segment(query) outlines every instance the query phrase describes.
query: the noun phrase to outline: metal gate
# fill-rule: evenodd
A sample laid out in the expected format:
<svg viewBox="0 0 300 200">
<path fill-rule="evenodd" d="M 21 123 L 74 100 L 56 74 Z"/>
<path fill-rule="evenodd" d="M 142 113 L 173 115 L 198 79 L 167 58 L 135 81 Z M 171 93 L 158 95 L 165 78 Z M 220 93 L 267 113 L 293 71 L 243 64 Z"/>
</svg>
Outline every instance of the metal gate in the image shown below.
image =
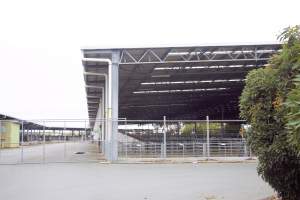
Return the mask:
<svg viewBox="0 0 300 200">
<path fill-rule="evenodd" d="M 30 121 L 2 120 L 0 123 L 0 164 L 12 164 L 35 163 L 75 162 L 98 162 L 104 160 L 101 151 L 101 141 L 92 137 L 90 129 L 88 128 L 86 120 L 43 120 Z"/>
</svg>

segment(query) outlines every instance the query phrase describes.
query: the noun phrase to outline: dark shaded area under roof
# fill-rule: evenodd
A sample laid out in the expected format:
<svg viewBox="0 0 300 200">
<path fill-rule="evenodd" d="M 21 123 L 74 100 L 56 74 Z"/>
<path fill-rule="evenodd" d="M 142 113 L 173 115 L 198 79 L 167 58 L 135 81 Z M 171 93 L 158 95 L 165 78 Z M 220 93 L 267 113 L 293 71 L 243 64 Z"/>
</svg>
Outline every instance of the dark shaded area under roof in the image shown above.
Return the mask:
<svg viewBox="0 0 300 200">
<path fill-rule="evenodd" d="M 84 57 L 89 58 L 110 58 L 112 51 L 119 52 L 120 56 L 119 65 L 119 118 L 125 118 L 135 120 L 161 120 L 165 115 L 169 119 L 203 119 L 207 114 L 212 119 L 238 119 L 239 115 L 238 100 L 244 86 L 245 78 L 249 71 L 255 69 L 262 67 L 266 64 L 271 56 L 281 49 L 281 44 L 257 44 L 255 45 L 236 45 L 214 46 L 173 47 L 153 48 L 91 49 L 83 49 Z M 94 88 L 86 88 L 89 114 L 89 119 L 95 119 L 99 104 L 99 97 L 101 97 L 101 90 Z M 83 62 L 85 72 L 92 72 L 107 73 L 107 65 L 100 65 L 96 62 Z M 104 79 L 98 76 L 90 76 L 86 75 L 85 78 L 86 85 L 104 85 Z"/>
</svg>

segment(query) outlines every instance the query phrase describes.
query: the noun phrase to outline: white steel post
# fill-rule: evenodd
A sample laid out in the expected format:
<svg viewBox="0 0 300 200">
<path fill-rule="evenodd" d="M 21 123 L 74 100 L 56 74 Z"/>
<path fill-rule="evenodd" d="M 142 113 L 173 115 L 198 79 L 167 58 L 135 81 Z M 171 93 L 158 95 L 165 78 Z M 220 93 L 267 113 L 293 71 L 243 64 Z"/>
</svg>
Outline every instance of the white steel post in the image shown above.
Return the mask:
<svg viewBox="0 0 300 200">
<path fill-rule="evenodd" d="M 209 124 L 209 116 L 206 116 L 206 123 L 207 133 L 206 137 L 207 141 L 206 140 L 207 153 L 207 157 L 209 160 L 210 154 L 210 139 Z"/>
<path fill-rule="evenodd" d="M 205 157 L 206 155 L 206 143 L 202 143 L 202 156 Z"/>
<path fill-rule="evenodd" d="M 24 121 L 22 121 L 22 125 L 21 140 L 21 163 L 23 163 L 24 159 L 23 152 L 24 138 Z"/>
<path fill-rule="evenodd" d="M 66 132 L 65 134 L 66 128 L 66 123 L 64 120 L 64 128 L 63 132 L 64 140 L 64 160 L 66 160 Z"/>
<path fill-rule="evenodd" d="M 244 147 L 244 157 L 247 157 L 248 155 L 247 146 L 245 140 L 246 139 L 243 139 L 243 143 L 242 143 Z"/>
<path fill-rule="evenodd" d="M 106 123 L 105 146 L 105 157 L 109 160 L 113 161 L 118 159 L 118 143 L 117 139 L 118 129 L 118 107 L 119 77 L 118 71 L 120 56 L 120 52 L 117 50 L 115 50 L 111 52 L 111 56 L 112 54 L 111 60 L 106 58 L 82 58 L 83 61 L 103 62 L 108 64 L 108 76 L 105 74 L 94 73 L 94 75 L 101 75 L 105 76 L 105 80 L 106 84 L 105 85 L 107 89 L 106 96 L 106 100 L 107 98 L 106 104 L 107 104 L 105 113 L 106 117 Z"/>
<path fill-rule="evenodd" d="M 109 78 L 110 84 L 109 82 L 110 90 L 109 92 L 110 96 L 110 106 L 108 111 L 111 125 L 110 123 L 110 133 L 109 131 L 110 137 L 109 139 L 110 143 L 110 153 L 109 160 L 114 161 L 118 160 L 118 116 L 118 111 L 119 101 L 118 103 L 119 97 L 119 66 L 120 52 L 118 51 L 113 51 L 112 54 L 112 64 L 110 69 L 109 67 Z"/>
<path fill-rule="evenodd" d="M 46 152 L 44 151 L 46 150 L 45 147 L 45 121 L 43 121 L 43 163 L 45 163 L 45 159 L 46 161 L 45 156 Z"/>
<path fill-rule="evenodd" d="M 164 126 L 163 131 L 164 129 L 163 134 L 163 158 L 166 158 L 166 149 L 167 151 L 166 136 L 167 129 L 166 122 L 166 116 L 163 117 L 164 122 Z"/>
<path fill-rule="evenodd" d="M 125 118 L 125 135 L 126 139 L 125 144 L 125 153 L 127 159 L 128 156 L 128 142 L 127 127 L 127 118 Z"/>
<path fill-rule="evenodd" d="M 192 146 L 193 144 L 193 156 L 195 156 L 195 142 L 194 140 Z"/>
<path fill-rule="evenodd" d="M 85 129 L 84 133 L 86 136 L 86 128 L 87 130 L 86 120 L 84 120 L 85 125 Z M 83 133 L 81 136 L 81 139 L 83 142 L 84 138 Z M 96 122 L 95 121 L 95 123 L 96 123 Z"/>
<path fill-rule="evenodd" d="M 2 123 L 0 119 L 0 163 L 1 161 L 1 157 L 2 143 L 2 133 L 3 135 L 2 128 Z"/>
</svg>

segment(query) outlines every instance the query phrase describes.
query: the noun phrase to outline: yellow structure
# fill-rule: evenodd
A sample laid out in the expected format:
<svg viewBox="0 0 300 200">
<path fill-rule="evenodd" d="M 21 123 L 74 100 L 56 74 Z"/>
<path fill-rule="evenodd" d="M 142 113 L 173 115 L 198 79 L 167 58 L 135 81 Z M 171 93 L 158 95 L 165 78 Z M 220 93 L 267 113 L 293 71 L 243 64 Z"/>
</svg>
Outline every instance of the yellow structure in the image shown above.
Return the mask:
<svg viewBox="0 0 300 200">
<path fill-rule="evenodd" d="M 20 124 L 16 122 L 10 121 L 1 121 L 0 124 L 0 147 L 3 148 L 10 148 L 19 147 L 19 143 L 20 133 L 19 135 L 20 129 Z"/>
</svg>

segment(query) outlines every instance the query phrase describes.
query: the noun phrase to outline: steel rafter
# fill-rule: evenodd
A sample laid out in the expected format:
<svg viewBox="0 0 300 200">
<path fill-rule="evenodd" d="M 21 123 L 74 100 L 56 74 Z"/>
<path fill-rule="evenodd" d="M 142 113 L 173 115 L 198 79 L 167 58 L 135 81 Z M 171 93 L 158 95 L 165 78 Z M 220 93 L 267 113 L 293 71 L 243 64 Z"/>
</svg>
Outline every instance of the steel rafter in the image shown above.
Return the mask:
<svg viewBox="0 0 300 200">
<path fill-rule="evenodd" d="M 269 56 L 277 52 L 280 47 L 278 45 L 268 46 L 259 46 L 261 45 L 254 46 L 248 45 L 250 46 L 234 46 L 236 47 L 228 46 L 211 47 L 177 48 L 170 48 L 166 51 L 162 52 L 160 48 L 152 48 L 144 49 L 142 54 L 137 52 L 137 49 L 125 49 L 121 50 L 120 64 L 128 65 L 129 64 L 136 64 L 159 63 L 174 63 L 172 62 L 180 63 L 189 62 L 208 61 L 221 60 L 225 61 L 228 60 L 232 61 L 245 60 L 255 60 L 253 61 L 265 60 L 269 58 Z"/>
</svg>

